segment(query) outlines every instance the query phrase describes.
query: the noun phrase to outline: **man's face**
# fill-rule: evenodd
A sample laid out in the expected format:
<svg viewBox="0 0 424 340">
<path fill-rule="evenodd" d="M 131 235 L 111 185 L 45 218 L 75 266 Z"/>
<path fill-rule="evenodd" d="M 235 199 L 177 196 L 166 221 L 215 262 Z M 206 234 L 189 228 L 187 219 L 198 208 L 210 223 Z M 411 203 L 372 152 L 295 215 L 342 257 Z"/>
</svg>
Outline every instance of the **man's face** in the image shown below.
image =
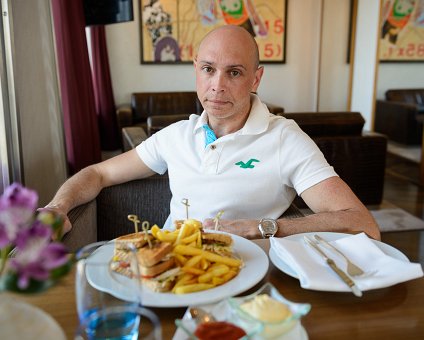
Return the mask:
<svg viewBox="0 0 424 340">
<path fill-rule="evenodd" d="M 210 119 L 218 119 L 235 118 L 235 116 L 247 116 L 250 110 L 250 93 L 257 90 L 263 72 L 262 68 L 257 68 L 253 52 L 251 46 L 252 42 L 244 35 L 239 32 L 228 32 L 221 30 L 220 32 L 213 33 L 203 41 L 194 64 L 196 72 L 196 83 L 197 93 L 200 100 Z"/>
</svg>

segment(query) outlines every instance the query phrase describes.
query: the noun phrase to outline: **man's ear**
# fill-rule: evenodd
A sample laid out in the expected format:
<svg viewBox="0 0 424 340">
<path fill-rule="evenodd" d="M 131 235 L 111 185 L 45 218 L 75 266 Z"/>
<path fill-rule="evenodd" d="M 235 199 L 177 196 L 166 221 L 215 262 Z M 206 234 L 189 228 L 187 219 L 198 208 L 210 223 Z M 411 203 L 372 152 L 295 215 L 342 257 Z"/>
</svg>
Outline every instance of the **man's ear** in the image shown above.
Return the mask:
<svg viewBox="0 0 424 340">
<path fill-rule="evenodd" d="M 260 84 L 261 79 L 263 75 L 264 70 L 263 66 L 260 66 L 255 72 L 255 76 L 254 81 L 252 87 L 252 92 L 256 92 Z"/>
</svg>

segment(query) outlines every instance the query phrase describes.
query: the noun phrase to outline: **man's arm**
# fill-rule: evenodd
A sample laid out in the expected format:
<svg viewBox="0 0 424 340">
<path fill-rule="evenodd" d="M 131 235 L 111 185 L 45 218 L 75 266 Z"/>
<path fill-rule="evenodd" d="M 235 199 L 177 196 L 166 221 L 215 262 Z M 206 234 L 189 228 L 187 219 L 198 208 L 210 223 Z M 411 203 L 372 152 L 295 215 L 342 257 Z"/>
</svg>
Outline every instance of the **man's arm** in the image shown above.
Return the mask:
<svg viewBox="0 0 424 340">
<path fill-rule="evenodd" d="M 67 180 L 59 189 L 50 203 L 44 208 L 55 211 L 60 214 L 65 218 L 64 233 L 68 232 L 72 227 L 67 217 L 67 213 L 75 207 L 88 202 L 95 198 L 102 189 L 106 187 L 136 179 L 143 178 L 153 175 L 154 173 L 139 157 L 134 149 L 105 161 L 86 167 Z"/>
<path fill-rule="evenodd" d="M 305 202 L 314 213 L 305 217 L 293 219 L 278 219 L 279 232 L 275 236 L 282 237 L 298 233 L 327 231 L 328 232 L 364 232 L 372 238 L 379 240 L 380 236 L 378 225 L 366 207 L 360 201 L 344 181 L 337 177 L 331 177 L 304 191 L 301 196 Z M 220 220 L 221 230 L 236 234 L 250 239 L 261 238 L 258 228 L 259 220 Z M 207 227 L 212 224 L 208 219 L 206 222 Z"/>
</svg>

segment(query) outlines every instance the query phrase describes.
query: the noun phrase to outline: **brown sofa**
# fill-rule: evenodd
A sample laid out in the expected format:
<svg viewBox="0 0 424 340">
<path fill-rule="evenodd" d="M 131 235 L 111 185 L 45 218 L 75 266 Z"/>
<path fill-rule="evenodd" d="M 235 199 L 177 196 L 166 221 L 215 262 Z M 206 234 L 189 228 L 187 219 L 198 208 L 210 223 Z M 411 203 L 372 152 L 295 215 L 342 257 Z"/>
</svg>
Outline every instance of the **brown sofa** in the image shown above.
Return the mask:
<svg viewBox="0 0 424 340">
<path fill-rule="evenodd" d="M 284 113 L 283 116 L 289 119 L 293 119 L 300 127 L 305 132 L 313 139 L 323 153 L 329 163 L 339 175 L 351 188 L 363 203 L 367 205 L 376 205 L 381 203 L 383 194 L 387 144 L 387 136 L 377 133 L 363 131 L 365 120 L 359 112 L 304 112 L 302 113 Z M 305 207 L 304 203 L 299 198 L 295 203 L 300 207 Z"/>
<path fill-rule="evenodd" d="M 421 145 L 422 141 L 422 137 L 424 114 L 424 89 L 390 89 L 385 94 L 385 100 L 377 100 L 376 104 L 375 123 L 375 131 L 383 133 L 391 140 L 402 144 L 411 145 Z"/>
<path fill-rule="evenodd" d="M 120 129 L 129 126 L 140 126 L 147 132 L 147 118 L 152 115 L 159 115 L 190 114 L 194 113 L 199 114 L 203 111 L 202 105 L 198 99 L 196 92 L 186 91 L 188 92 L 143 92 L 133 93 L 131 96 L 131 103 L 117 108 L 118 125 Z"/>
<path fill-rule="evenodd" d="M 102 190 L 95 200 L 74 209 L 68 214 L 73 227 L 69 233 L 64 236 L 63 241 L 70 251 L 74 251 L 86 244 L 102 240 L 109 240 L 121 235 L 134 232 L 133 224 L 126 218 L 130 214 L 136 214 L 144 221 L 149 221 L 150 225 L 156 224 L 162 226 L 169 214 L 169 205 L 171 197 L 168 178 L 166 174 L 164 175 L 156 175 L 145 179 L 133 181 L 122 184 L 109 187 Z M 287 218 L 295 218 L 303 215 L 294 204 L 282 215 Z"/>
</svg>

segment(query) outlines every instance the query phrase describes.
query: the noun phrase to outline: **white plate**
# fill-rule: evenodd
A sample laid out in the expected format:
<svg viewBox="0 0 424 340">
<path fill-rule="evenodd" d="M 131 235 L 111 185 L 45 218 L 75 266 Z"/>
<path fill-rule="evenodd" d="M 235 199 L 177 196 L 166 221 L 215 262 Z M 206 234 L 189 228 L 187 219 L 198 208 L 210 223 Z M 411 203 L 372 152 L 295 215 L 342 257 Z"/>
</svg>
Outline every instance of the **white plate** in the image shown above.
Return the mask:
<svg viewBox="0 0 424 340">
<path fill-rule="evenodd" d="M 42 310 L 30 304 L 19 301 L 15 298 L 2 297 L 0 303 L 0 339 L 18 339 L 22 340 L 43 339 L 50 339 L 65 340 L 66 337 L 63 331 L 54 318 Z"/>
<path fill-rule="evenodd" d="M 302 243 L 304 236 L 319 235 L 329 241 L 334 241 L 344 237 L 353 236 L 350 234 L 339 233 L 329 232 L 315 232 L 311 233 L 306 233 L 296 234 L 285 237 L 285 238 L 294 241 L 298 241 Z M 271 262 L 279 269 L 285 273 L 295 278 L 298 278 L 297 274 L 293 270 L 290 266 L 283 261 L 275 252 L 274 248 L 270 248 L 269 255 Z M 372 240 L 375 244 L 378 247 L 387 255 L 397 259 L 402 260 L 406 262 L 410 262 L 408 258 L 401 252 L 395 248 L 389 245 L 382 242 L 376 240 Z"/>
<path fill-rule="evenodd" d="M 245 264 L 238 275 L 227 283 L 209 290 L 187 294 L 157 293 L 145 288 L 142 292 L 142 305 L 148 307 L 183 307 L 195 304 L 204 304 L 213 303 L 231 296 L 239 294 L 247 290 L 256 284 L 264 277 L 268 270 L 269 262 L 267 254 L 257 245 L 251 241 L 236 235 L 231 235 L 234 241 L 233 249 L 242 259 Z M 95 288 L 109 293 L 121 299 L 129 301 L 136 301 L 136 292 L 131 291 L 127 286 L 121 285 L 113 279 L 108 271 L 95 271 L 87 273 L 90 281 Z M 112 258 L 113 254 L 113 247 L 102 246 L 93 256 L 93 261 L 95 257 L 102 258 Z M 130 280 L 125 277 L 124 280 Z"/>
<path fill-rule="evenodd" d="M 201 306 L 199 306 L 203 309 L 211 313 L 219 320 L 226 320 L 230 312 L 231 314 L 230 308 L 227 301 L 222 301 L 218 303 Z M 278 338 L 280 340 L 308 340 L 308 336 L 305 329 L 299 321 L 293 329 L 289 332 Z M 188 338 L 186 332 L 179 328 L 177 329 L 172 340 L 185 340 Z M 190 319 L 191 317 L 188 309 L 187 309 L 182 319 Z M 256 340 L 262 339 L 259 335 L 252 338 Z"/>
</svg>

